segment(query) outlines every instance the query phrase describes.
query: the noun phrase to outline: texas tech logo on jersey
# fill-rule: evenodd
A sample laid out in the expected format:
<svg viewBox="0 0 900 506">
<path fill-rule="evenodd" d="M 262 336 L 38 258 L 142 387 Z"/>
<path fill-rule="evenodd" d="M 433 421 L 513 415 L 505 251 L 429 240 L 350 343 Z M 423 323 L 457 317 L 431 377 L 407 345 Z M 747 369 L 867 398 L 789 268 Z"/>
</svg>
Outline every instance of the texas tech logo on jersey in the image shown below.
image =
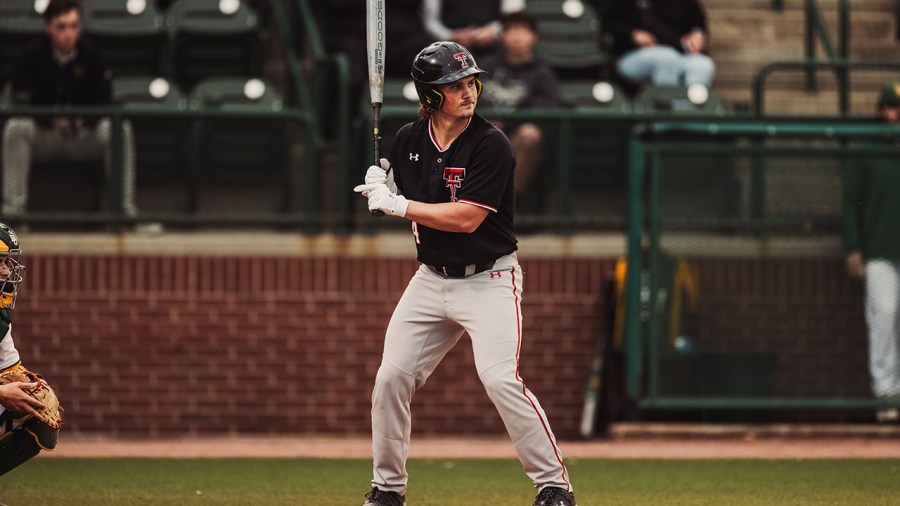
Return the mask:
<svg viewBox="0 0 900 506">
<path fill-rule="evenodd" d="M 446 183 L 446 186 L 450 188 L 450 192 L 451 196 L 450 201 L 453 202 L 459 201 L 456 195 L 457 191 L 465 177 L 465 168 L 445 167 L 443 173 L 443 179 Z"/>
</svg>

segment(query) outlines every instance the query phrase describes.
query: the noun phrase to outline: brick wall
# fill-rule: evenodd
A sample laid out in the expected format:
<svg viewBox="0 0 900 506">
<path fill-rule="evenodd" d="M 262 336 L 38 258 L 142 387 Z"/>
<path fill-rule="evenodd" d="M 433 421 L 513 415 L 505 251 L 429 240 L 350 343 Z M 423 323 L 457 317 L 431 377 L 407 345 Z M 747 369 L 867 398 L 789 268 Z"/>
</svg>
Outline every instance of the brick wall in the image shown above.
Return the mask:
<svg viewBox="0 0 900 506">
<path fill-rule="evenodd" d="M 309 433 L 368 434 L 370 389 L 380 360 L 383 332 L 395 304 L 417 265 L 411 260 L 334 258 L 93 255 L 80 257 L 53 254 L 27 256 L 27 280 L 15 312 L 14 337 L 27 366 L 44 374 L 59 390 L 69 431 L 127 436 L 164 436 L 207 433 Z M 600 282 L 613 265 L 607 260 L 532 260 L 522 262 L 526 272 L 524 301 L 525 337 L 521 358 L 522 375 L 541 400 L 558 433 L 577 433 L 583 387 L 600 325 Z M 478 381 L 468 340 L 464 338 L 414 399 L 415 426 L 418 433 L 503 433 L 503 426 Z"/>
<path fill-rule="evenodd" d="M 416 264 L 412 260 L 284 257 L 91 255 L 30 254 L 27 258 L 27 280 L 16 309 L 14 335 L 26 365 L 43 374 L 60 390 L 69 431 L 124 436 L 163 436 L 241 433 L 264 434 L 368 434 L 370 389 L 380 360 L 383 329 Z M 839 262 L 832 260 L 763 261 L 714 259 L 693 262 L 701 278 L 700 345 L 773 350 L 784 365 L 777 378 L 779 395 L 867 395 L 865 338 L 859 286 L 847 281 Z M 521 374 L 542 402 L 559 437 L 577 436 L 585 379 L 605 315 L 600 287 L 613 268 L 614 259 L 523 258 L 525 335 L 521 358 Z M 414 431 L 419 434 L 502 434 L 503 426 L 476 377 L 468 339 L 464 337 L 414 399 Z"/>
</svg>

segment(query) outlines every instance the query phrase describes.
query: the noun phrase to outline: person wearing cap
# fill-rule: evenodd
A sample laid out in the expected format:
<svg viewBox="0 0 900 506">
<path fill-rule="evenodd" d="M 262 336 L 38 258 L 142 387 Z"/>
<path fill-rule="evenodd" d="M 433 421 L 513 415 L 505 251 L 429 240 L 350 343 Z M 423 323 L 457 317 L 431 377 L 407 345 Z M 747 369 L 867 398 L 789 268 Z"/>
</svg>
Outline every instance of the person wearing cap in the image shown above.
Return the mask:
<svg viewBox="0 0 900 506">
<path fill-rule="evenodd" d="M 367 199 L 369 211 L 381 211 L 386 219 L 405 219 L 409 222 L 420 265 L 397 304 L 385 332 L 384 347 L 372 394 L 373 479 L 363 506 L 405 506 L 408 477 L 406 464 L 412 427 L 411 402 L 415 392 L 423 386 L 445 356 L 467 333 L 479 379 L 504 423 L 523 468 L 539 492 L 533 506 L 577 506 L 567 468 L 548 419 L 536 396 L 527 388 L 519 366 L 520 349 L 527 337 L 522 330 L 523 271 L 518 261 L 515 225 L 515 158 L 507 136 L 474 111 L 483 88 L 481 78 L 484 73 L 467 47 L 451 41 L 438 41 L 422 49 L 413 60 L 411 73 L 419 99 L 419 119 L 398 129 L 387 158 L 368 168 L 364 183 L 353 189 Z M 476 497 L 463 501 L 482 505 L 487 502 Z"/>
<path fill-rule="evenodd" d="M 863 279 L 865 283 L 865 317 L 868 329 L 869 353 L 869 368 L 873 393 L 877 398 L 900 404 L 900 235 L 896 232 L 900 218 L 900 152 L 899 148 L 896 155 L 874 155 L 855 158 L 843 168 L 843 231 L 847 270 L 851 276 Z M 892 81 L 884 86 L 878 99 L 876 116 L 881 123 L 900 125 L 900 81 Z M 883 423 L 900 422 L 900 409 L 896 406 L 887 406 L 876 410 L 876 421 Z M 893 136 L 877 141 L 866 142 L 859 147 L 900 148 L 900 138 Z"/>
</svg>

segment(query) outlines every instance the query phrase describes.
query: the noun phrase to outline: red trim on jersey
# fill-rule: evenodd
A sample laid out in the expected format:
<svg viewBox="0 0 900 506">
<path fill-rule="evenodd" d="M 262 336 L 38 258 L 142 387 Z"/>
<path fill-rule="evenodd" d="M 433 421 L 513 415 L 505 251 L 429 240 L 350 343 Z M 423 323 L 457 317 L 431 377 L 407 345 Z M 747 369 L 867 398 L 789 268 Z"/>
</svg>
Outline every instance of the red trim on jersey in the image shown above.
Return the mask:
<svg viewBox="0 0 900 506">
<path fill-rule="evenodd" d="M 488 210 L 496 213 L 498 211 L 496 208 L 477 202 L 465 199 L 458 199 L 457 202 L 465 203 L 477 206 Z"/>
<path fill-rule="evenodd" d="M 443 152 L 449 148 L 449 144 L 446 148 L 442 148 L 437 141 L 434 134 L 433 129 L 433 119 L 430 118 L 428 126 L 429 134 L 432 142 L 438 151 Z M 466 125 L 463 130 L 463 132 L 466 130 L 471 122 L 471 118 L 469 118 Z"/>
<path fill-rule="evenodd" d="M 521 319 L 521 302 L 517 294 L 516 278 L 515 277 L 516 268 L 514 266 L 510 271 L 511 275 L 513 296 L 515 300 L 517 331 L 516 370 L 516 378 L 522 387 L 522 394 L 531 405 L 541 422 L 545 433 L 552 448 L 555 456 L 562 469 L 562 477 L 567 486 L 567 491 L 571 491 L 572 488 L 568 478 L 567 470 L 564 464 L 558 447 L 555 443 L 550 431 L 548 421 L 541 415 L 541 411 L 537 408 L 536 401 L 529 397 L 527 388 L 519 373 L 519 354 L 521 347 L 522 336 Z"/>
</svg>

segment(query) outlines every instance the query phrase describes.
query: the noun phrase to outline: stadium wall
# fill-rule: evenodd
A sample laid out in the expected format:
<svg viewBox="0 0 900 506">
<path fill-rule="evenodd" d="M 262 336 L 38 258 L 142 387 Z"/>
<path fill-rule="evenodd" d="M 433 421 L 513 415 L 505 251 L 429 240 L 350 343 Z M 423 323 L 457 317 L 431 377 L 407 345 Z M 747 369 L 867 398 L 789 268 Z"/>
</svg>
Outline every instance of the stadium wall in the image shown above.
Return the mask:
<svg viewBox="0 0 900 506">
<path fill-rule="evenodd" d="M 68 432 L 129 437 L 247 434 L 368 434 L 370 391 L 380 359 L 383 332 L 395 304 L 417 264 L 408 257 L 368 257 L 357 252 L 329 255 L 206 253 L 67 253 L 76 247 L 26 253 L 27 279 L 15 311 L 14 336 L 26 366 L 43 374 L 60 391 Z M 746 344 L 783 350 L 786 358 L 797 363 L 786 374 L 815 375 L 822 394 L 841 392 L 866 395 L 865 341 L 860 289 L 847 281 L 839 259 L 820 258 L 756 261 L 714 258 L 692 261 L 701 281 L 699 317 L 705 323 L 699 341 L 727 335 L 737 349 Z M 529 387 L 539 396 L 559 437 L 577 437 L 586 375 L 602 329 L 608 324 L 602 283 L 612 275 L 617 255 L 606 252 L 592 257 L 543 249 L 544 254 L 522 252 L 521 261 L 526 273 L 523 306 L 525 331 L 520 370 Z M 414 431 L 419 434 L 503 434 L 503 426 L 477 379 L 468 341 L 465 336 L 414 399 Z M 790 393 L 794 379 L 781 376 L 778 393 Z"/>
</svg>

